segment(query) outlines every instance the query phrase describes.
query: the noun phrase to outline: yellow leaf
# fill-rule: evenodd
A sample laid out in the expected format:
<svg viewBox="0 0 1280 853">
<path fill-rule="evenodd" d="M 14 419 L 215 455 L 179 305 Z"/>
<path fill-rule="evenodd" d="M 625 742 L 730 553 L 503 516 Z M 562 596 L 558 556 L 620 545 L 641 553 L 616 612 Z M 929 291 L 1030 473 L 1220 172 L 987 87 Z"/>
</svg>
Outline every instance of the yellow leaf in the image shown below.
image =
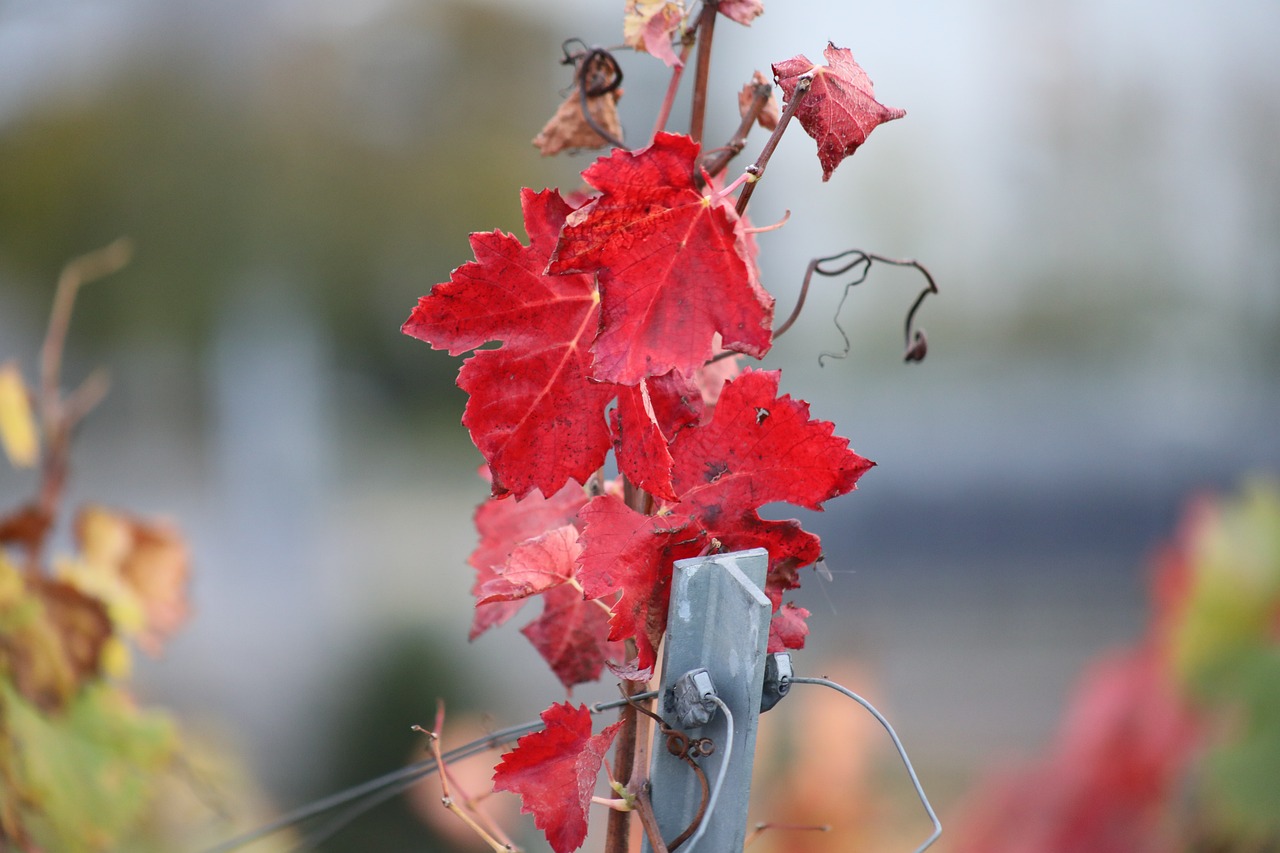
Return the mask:
<svg viewBox="0 0 1280 853">
<path fill-rule="evenodd" d="M 38 433 L 27 389 L 16 362 L 10 361 L 0 365 L 0 442 L 14 467 L 29 468 L 35 465 L 39 457 L 39 442 Z"/>
</svg>

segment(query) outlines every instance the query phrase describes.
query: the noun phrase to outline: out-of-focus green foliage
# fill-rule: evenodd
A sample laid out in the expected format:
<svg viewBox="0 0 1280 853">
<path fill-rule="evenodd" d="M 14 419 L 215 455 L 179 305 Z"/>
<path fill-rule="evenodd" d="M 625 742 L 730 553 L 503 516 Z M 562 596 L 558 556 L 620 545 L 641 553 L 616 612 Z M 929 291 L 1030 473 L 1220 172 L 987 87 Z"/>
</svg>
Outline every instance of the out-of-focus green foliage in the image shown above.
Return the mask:
<svg viewBox="0 0 1280 853">
<path fill-rule="evenodd" d="M 129 275 L 107 294 L 85 293 L 80 343 L 120 345 L 158 337 L 197 347 L 215 325 L 231 292 L 283 282 L 328 326 L 347 361 L 414 376 L 436 365 L 394 332 L 420 294 L 468 255 L 466 232 L 495 227 L 519 230 L 519 200 L 510 188 L 553 178 L 528 141 L 556 104 L 556 41 L 529 23 L 466 2 L 410 6 L 337 37 L 326 34 L 280 40 L 277 51 L 226 67 L 237 46 L 145 50 L 86 89 L 41 100 L 0 125 L 0 273 L 39 304 L 64 259 L 126 234 L 138 248 Z M 491 61 L 493 45 L 502 45 L 502 62 Z M 448 361 L 442 357 L 440 373 L 448 385 Z"/>
<path fill-rule="evenodd" d="M 1171 650 L 1175 669 L 1198 707 L 1211 717 L 1215 736 L 1210 738 L 1204 771 L 1206 808 L 1218 835 L 1257 842 L 1280 839 L 1280 810 L 1276 796 L 1280 789 L 1280 490 L 1275 483 L 1254 482 L 1235 500 L 1201 504 L 1190 518 L 1181 554 L 1177 584 L 1185 584 L 1185 597 L 1172 615 Z"/>
</svg>

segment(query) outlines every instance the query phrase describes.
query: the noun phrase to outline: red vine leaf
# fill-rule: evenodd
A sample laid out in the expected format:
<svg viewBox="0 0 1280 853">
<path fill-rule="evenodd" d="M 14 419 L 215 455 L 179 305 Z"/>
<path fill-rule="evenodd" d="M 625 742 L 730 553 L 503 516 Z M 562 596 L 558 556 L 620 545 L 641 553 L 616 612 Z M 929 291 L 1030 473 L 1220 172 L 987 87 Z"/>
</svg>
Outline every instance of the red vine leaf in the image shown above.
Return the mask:
<svg viewBox="0 0 1280 853">
<path fill-rule="evenodd" d="M 767 650 L 770 654 L 783 651 L 803 649 L 809 629 L 805 621 L 811 613 L 807 609 L 788 602 L 776 610 L 771 620 Z"/>
<path fill-rule="evenodd" d="M 480 585 L 476 593 L 478 606 L 494 602 L 520 600 L 568 583 L 572 578 L 577 558 L 582 549 L 578 541 L 578 532 L 571 524 L 551 530 L 516 547 L 502 567 L 495 567 L 494 576 Z"/>
<path fill-rule="evenodd" d="M 499 569 L 506 564 L 511 554 L 520 543 L 539 536 L 550 529 L 573 523 L 587 498 L 582 488 L 570 483 L 548 499 L 536 490 L 520 500 L 491 500 L 477 507 L 474 522 L 481 539 L 468 560 L 478 573 L 471 592 L 479 597 L 486 584 L 497 577 Z M 517 599 L 477 605 L 468 639 L 474 640 L 488 629 L 505 622 L 521 608 L 523 601 Z"/>
<path fill-rule="evenodd" d="M 721 0 L 717 5 L 717 10 L 731 19 L 743 25 L 749 26 L 753 20 L 764 12 L 763 0 Z"/>
<path fill-rule="evenodd" d="M 602 598 L 621 593 L 612 608 L 609 637 L 611 641 L 635 640 L 638 653 L 636 665 L 628 670 L 618 670 L 619 674 L 637 681 L 649 677 L 656 662 L 656 647 L 666 626 L 672 566 L 675 559 L 696 556 L 705 538 L 697 529 L 690 531 L 688 518 L 671 516 L 647 516 L 632 510 L 617 496 L 603 495 L 595 498 L 581 510 L 580 517 L 585 524 L 578 579 L 587 598 Z"/>
<path fill-rule="evenodd" d="M 711 421 L 699 428 L 682 431 L 673 442 L 673 480 L 682 504 L 697 506 L 700 514 L 712 522 L 736 508 L 740 514 L 770 503 L 780 501 L 819 511 L 823 502 L 854 489 L 857 480 L 875 464 L 848 449 L 848 440 L 834 435 L 831 422 L 809 420 L 809 404 L 788 396 L 777 397 L 780 371 L 748 370 L 725 386 Z"/>
<path fill-rule="evenodd" d="M 544 609 L 539 618 L 522 628 L 521 632 L 547 662 L 566 689 L 571 690 L 574 685 L 597 680 L 602 673 L 608 652 L 609 616 L 595 601 L 585 600 L 579 590 L 568 584 L 549 589 L 544 595 Z"/>
<path fill-rule="evenodd" d="M 547 271 L 554 274 L 598 273 L 601 303 L 600 332 L 593 346 L 595 379 L 628 385 L 676 369 L 689 376 L 713 354 L 713 333 L 721 333 L 724 347 L 761 357 L 770 347 L 773 299 L 758 283 L 747 234 L 729 199 L 713 200 L 698 190 L 695 166 L 700 146 L 687 136 L 659 132 L 651 146 L 636 152 L 617 150 L 589 166 L 582 177 L 602 194 L 568 217 Z"/>
<path fill-rule="evenodd" d="M 505 754 L 494 770 L 494 790 L 515 792 L 522 798 L 522 812 L 532 814 L 537 827 L 543 831 L 552 849 L 558 853 L 568 853 L 580 847 L 586 838 L 588 808 L 603 759 L 621 725 L 617 722 L 593 736 L 591 714 L 585 705 L 576 708 L 567 703 L 551 705 L 541 716 L 546 728 L 518 739 L 515 749 Z"/>
<path fill-rule="evenodd" d="M 855 61 L 847 48 L 838 48 L 829 42 L 824 54 L 828 64 L 818 67 L 803 55 L 772 65 L 775 81 L 781 86 L 788 101 L 793 97 L 798 81 L 804 75 L 812 73 L 811 89 L 794 114 L 808 134 L 816 140 L 825 181 L 829 179 L 836 166 L 860 146 L 875 127 L 884 122 L 903 117 L 906 110 L 886 107 L 875 100 L 872 80 Z"/>
<path fill-rule="evenodd" d="M 627 0 L 624 16 L 624 43 L 634 49 L 649 53 L 660 59 L 669 67 L 677 67 L 683 64 L 672 48 L 673 37 L 681 29 L 684 13 L 680 3 L 669 0 Z"/>
<path fill-rule="evenodd" d="M 818 511 L 826 500 L 852 490 L 863 473 L 875 464 L 848 449 L 848 440 L 833 435 L 831 423 L 809 419 L 808 404 L 778 394 L 778 371 L 748 371 L 726 384 L 710 422 L 680 431 L 671 442 L 673 484 L 679 500 L 663 505 L 655 516 L 642 515 L 614 496 L 595 497 L 579 514 L 584 526 L 578 578 L 587 596 L 596 598 L 619 592 L 610 623 L 610 640 L 635 639 L 638 654 L 633 670 L 642 679 L 656 662 L 656 645 L 665 627 L 673 560 L 696 556 L 713 541 L 726 551 L 762 547 L 770 551 L 769 593 L 777 608 L 783 592 L 798 585 L 797 567 L 815 562 L 821 554 L 820 541 L 794 521 L 764 520 L 756 512 L 764 504 L 783 501 Z"/>
<path fill-rule="evenodd" d="M 522 205 L 530 246 L 501 231 L 472 234 L 471 241 L 476 260 L 455 269 L 449 282 L 438 284 L 422 298 L 401 330 L 455 356 L 493 341 L 502 341 L 500 348 L 477 351 L 461 368 L 457 384 L 470 396 L 462 419 L 491 469 L 493 494 L 523 497 L 536 488 L 544 494 L 555 493 L 571 479 L 583 484 L 603 462 L 612 439 L 604 411 L 617 389 L 591 381 L 588 348 L 599 327 L 599 300 L 591 275 L 545 275 L 544 271 L 570 207 L 553 191 L 522 191 Z"/>
</svg>

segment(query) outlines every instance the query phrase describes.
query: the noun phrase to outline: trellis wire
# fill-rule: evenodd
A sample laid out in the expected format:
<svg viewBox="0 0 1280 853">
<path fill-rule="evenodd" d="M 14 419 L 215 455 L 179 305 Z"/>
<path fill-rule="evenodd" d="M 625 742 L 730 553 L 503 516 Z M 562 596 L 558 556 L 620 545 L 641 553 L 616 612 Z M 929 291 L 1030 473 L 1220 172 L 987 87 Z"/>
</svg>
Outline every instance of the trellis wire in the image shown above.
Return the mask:
<svg viewBox="0 0 1280 853">
<path fill-rule="evenodd" d="M 915 853 L 921 853 L 933 844 L 941 835 L 942 827 L 925 793 L 903 744 L 891 724 L 870 702 L 851 690 L 835 682 L 823 678 L 794 676 L 789 680 L 793 683 L 814 684 L 829 687 L 854 700 L 875 717 L 889 734 L 906 769 L 916 793 L 933 825 L 933 833 L 916 849 Z"/>
<path fill-rule="evenodd" d="M 207 849 L 204 853 L 229 853 L 248 844 L 346 805 L 352 806 L 304 837 L 304 845 L 314 845 L 335 833 L 366 812 L 408 789 L 421 779 L 438 771 L 439 767 L 434 758 L 428 758 L 343 790 L 295 809 L 266 824 Z M 447 762 L 461 760 L 511 742 L 526 734 L 540 730 L 545 725 L 540 719 L 505 728 L 444 753 Z M 587 706 L 592 714 L 596 714 L 628 704 L 626 698 Z M 635 701 L 653 698 L 657 692 L 652 691 L 631 697 Z"/>
</svg>

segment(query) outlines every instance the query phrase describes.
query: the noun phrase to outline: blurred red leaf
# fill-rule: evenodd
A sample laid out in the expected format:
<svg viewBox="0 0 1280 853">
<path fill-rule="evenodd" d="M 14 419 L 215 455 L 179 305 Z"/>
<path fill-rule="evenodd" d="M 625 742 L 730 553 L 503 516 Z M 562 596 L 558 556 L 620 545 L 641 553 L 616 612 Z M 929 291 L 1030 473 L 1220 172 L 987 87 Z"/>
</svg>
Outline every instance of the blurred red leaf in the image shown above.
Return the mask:
<svg viewBox="0 0 1280 853">
<path fill-rule="evenodd" d="M 717 5 L 717 10 L 731 19 L 741 24 L 749 26 L 753 20 L 764 12 L 763 0 L 721 0 Z"/>
<path fill-rule="evenodd" d="M 547 590 L 544 595 L 544 609 L 540 617 L 520 630 L 545 660 L 567 690 L 578 684 L 593 681 L 601 676 L 609 651 L 609 615 L 597 602 L 584 599 L 583 594 L 574 586 L 562 585 Z"/>
<path fill-rule="evenodd" d="M 494 773 L 494 791 L 512 791 L 522 798 L 522 812 L 534 815 L 536 826 L 544 832 L 551 847 L 557 853 L 568 853 L 583 845 L 587 830 L 587 812 L 602 762 L 622 722 L 616 723 L 593 736 L 591 714 L 585 705 L 575 708 L 567 702 L 553 705 L 541 714 L 545 729 L 520 738 L 515 748 L 503 756 Z"/>
<path fill-rule="evenodd" d="M 1194 754 L 1201 728 L 1166 673 L 1166 664 L 1152 644 L 1095 662 L 1076 688 L 1058 732 L 1052 754 L 1036 765 L 990 780 L 966 811 L 967 819 L 956 835 L 959 853 L 1020 853 L 1031 849 L 1043 853 L 1156 853 L 1177 848 L 1163 806 L 1176 793 L 1183 771 Z"/>
<path fill-rule="evenodd" d="M 758 283 L 746 232 L 729 199 L 713 200 L 698 190 L 696 164 L 700 146 L 687 136 L 659 132 L 651 146 L 636 152 L 617 150 L 589 166 L 582 177 L 602 194 L 568 217 L 548 269 L 552 274 L 598 273 L 601 304 L 600 332 L 593 345 L 593 375 L 600 380 L 628 385 L 676 369 L 689 376 L 713 354 L 713 334 L 721 333 L 724 347 L 761 357 L 770 347 L 773 299 Z"/>
<path fill-rule="evenodd" d="M 847 48 L 838 48 L 829 42 L 824 52 L 828 65 L 818 66 L 803 55 L 772 65 L 775 81 L 781 86 L 788 102 L 793 98 L 798 81 L 804 75 L 812 73 L 812 84 L 808 94 L 794 114 L 808 134 L 817 141 L 819 157 L 826 181 L 840 162 L 855 151 L 879 124 L 905 116 L 905 110 L 887 107 L 876 101 L 871 80 L 855 61 Z"/>
<path fill-rule="evenodd" d="M 522 207 L 531 245 L 523 246 L 514 236 L 497 231 L 470 236 L 476 260 L 455 269 L 449 282 L 438 284 L 420 300 L 401 330 L 455 356 L 493 341 L 502 341 L 500 348 L 477 351 L 461 368 L 457 384 L 470 395 L 462 420 L 491 469 L 493 494 L 523 497 L 536 488 L 551 495 L 572 479 L 583 484 L 603 462 L 612 440 L 604 411 L 617 389 L 591 380 L 588 349 L 599 327 L 598 295 L 591 275 L 548 275 L 543 273 L 570 208 L 555 191 L 522 191 Z"/>
</svg>

